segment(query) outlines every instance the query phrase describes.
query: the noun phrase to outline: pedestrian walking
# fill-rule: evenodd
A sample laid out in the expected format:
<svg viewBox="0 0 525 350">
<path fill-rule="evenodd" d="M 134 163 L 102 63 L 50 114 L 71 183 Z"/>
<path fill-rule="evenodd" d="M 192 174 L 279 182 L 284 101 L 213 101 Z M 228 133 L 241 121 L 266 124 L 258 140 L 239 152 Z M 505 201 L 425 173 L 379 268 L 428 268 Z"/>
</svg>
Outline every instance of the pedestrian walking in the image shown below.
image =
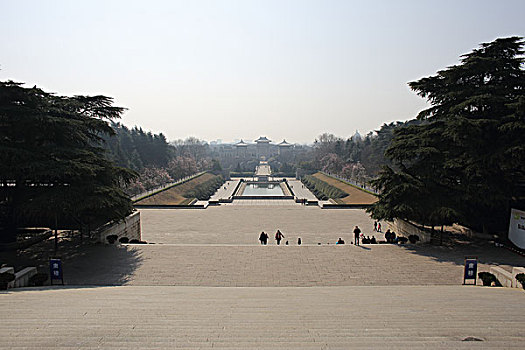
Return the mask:
<svg viewBox="0 0 525 350">
<path fill-rule="evenodd" d="M 259 239 L 262 245 L 266 245 L 268 240 L 268 236 L 264 231 L 262 232 L 261 233 Z"/>
<path fill-rule="evenodd" d="M 360 235 L 361 231 L 357 225 L 356 224 L 354 231 L 353 230 L 354 234 L 354 244 L 356 245 L 360 245 L 359 242 Z"/>
<path fill-rule="evenodd" d="M 280 245 L 280 241 L 283 240 L 281 239 L 286 237 L 279 231 L 281 230 L 277 230 L 276 234 L 275 235 L 275 239 L 277 243 L 277 245 Z"/>
<path fill-rule="evenodd" d="M 381 223 L 379 222 L 378 221 L 377 232 L 382 232 L 381 229 Z"/>
<path fill-rule="evenodd" d="M 376 221 L 374 221 L 374 231 L 377 232 L 377 228 L 378 222 Z"/>
<path fill-rule="evenodd" d="M 297 243 L 299 245 L 303 244 L 302 243 L 302 241 L 300 237 L 299 236 Z"/>
</svg>

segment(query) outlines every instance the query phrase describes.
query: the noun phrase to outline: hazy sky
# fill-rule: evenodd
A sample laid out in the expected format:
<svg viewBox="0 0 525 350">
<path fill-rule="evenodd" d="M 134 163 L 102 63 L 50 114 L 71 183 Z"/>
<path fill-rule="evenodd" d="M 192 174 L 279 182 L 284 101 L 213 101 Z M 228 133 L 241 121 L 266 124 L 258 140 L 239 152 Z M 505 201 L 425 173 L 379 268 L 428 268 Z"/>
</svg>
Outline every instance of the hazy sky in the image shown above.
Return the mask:
<svg viewBox="0 0 525 350">
<path fill-rule="evenodd" d="M 86 94 L 102 94 L 114 97 L 117 104 L 128 108 L 121 122 L 129 126 L 138 125 L 155 132 L 162 132 L 171 140 L 193 136 L 211 141 L 217 139 L 227 141 L 242 138 L 252 141 L 262 134 L 277 142 L 285 138 L 290 142 L 311 143 L 321 132 L 329 132 L 346 138 L 357 130 L 365 134 L 386 122 L 412 119 L 427 104 L 407 88 L 407 82 L 419 79 L 458 62 L 458 57 L 485 42 L 504 36 L 525 35 L 525 1 L 458 1 L 304 1 L 251 1 L 247 0 L 229 1 L 28 1 L 0 0 L 0 80 L 15 80 L 63 95 Z"/>
</svg>

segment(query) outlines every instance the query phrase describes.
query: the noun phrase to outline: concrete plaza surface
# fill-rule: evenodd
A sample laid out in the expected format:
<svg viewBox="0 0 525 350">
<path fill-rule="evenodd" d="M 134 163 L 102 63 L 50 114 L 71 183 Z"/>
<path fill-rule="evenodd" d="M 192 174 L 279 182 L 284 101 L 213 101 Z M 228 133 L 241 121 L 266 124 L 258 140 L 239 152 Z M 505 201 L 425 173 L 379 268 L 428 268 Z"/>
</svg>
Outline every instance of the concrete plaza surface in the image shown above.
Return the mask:
<svg viewBox="0 0 525 350">
<path fill-rule="evenodd" d="M 372 245 L 357 247 L 352 245 L 272 246 L 192 245 L 157 245 L 101 246 L 86 247 L 83 255 L 70 260 L 64 260 L 64 272 L 67 285 L 149 285 L 258 287 L 301 286 L 369 286 L 400 285 L 457 285 L 462 283 L 463 260 L 466 255 L 480 255 L 480 270 L 489 271 L 486 264 L 495 263 L 517 265 L 524 259 L 501 248 L 485 248 L 478 250 L 471 248 L 454 249 L 426 246 L 408 247 L 389 245 Z"/>
<path fill-rule="evenodd" d="M 373 232 L 373 221 L 363 209 L 322 209 L 316 206 L 303 206 L 292 201 L 244 201 L 238 200 L 231 204 L 209 207 L 205 210 L 195 209 L 141 209 L 142 231 L 143 239 L 149 242 L 185 244 L 258 244 L 258 238 L 261 231 L 267 232 L 272 243 L 275 232 L 279 229 L 290 243 L 297 241 L 297 237 L 301 237 L 304 244 L 311 244 L 334 242 L 340 237 L 349 241 L 355 225 L 359 226 L 366 236 L 375 234 L 376 238 L 383 236 Z M 274 202 L 282 205 L 266 205 L 266 202 Z"/>
<path fill-rule="evenodd" d="M 478 242 L 453 246 L 409 245 L 334 245 L 339 236 L 349 243 L 353 227 L 358 224 L 366 235 L 372 234 L 373 222 L 362 209 L 327 210 L 278 200 L 271 206 L 262 201 L 223 205 L 202 210 L 141 209 L 143 238 L 153 244 L 141 245 L 105 245 L 63 240 L 60 249 L 66 287 L 58 286 L 0 292 L 0 307 L 3 317 L 0 323 L 0 349 L 175 349 L 339 349 L 360 348 L 383 349 L 429 348 L 434 349 L 522 348 L 525 341 L 525 295 L 524 290 L 461 285 L 464 257 L 470 255 L 479 256 L 479 271 L 486 271 L 489 264 L 524 266 L 524 258 L 505 249 Z M 258 235 L 263 229 L 273 238 L 276 228 L 282 230 L 291 245 L 276 246 L 272 238 L 269 246 L 258 245 Z M 52 240 L 31 248 L 23 264 L 29 264 L 31 255 L 46 254 L 52 248 Z M 303 239 L 303 246 L 296 245 L 298 235 Z M 481 341 L 462 341 L 467 338 Z"/>
<path fill-rule="evenodd" d="M 222 349 L 341 349 L 358 348 L 381 349 L 461 349 L 524 348 L 525 296 L 522 291 L 513 289 L 455 286 L 410 287 L 406 286 L 362 287 L 262 288 L 158 287 L 94 287 L 88 288 L 57 287 L 34 290 L 29 289 L 0 293 L 0 307 L 4 315 L 0 324 L 1 349 Z M 483 341 L 464 341 L 469 336 Z"/>
</svg>

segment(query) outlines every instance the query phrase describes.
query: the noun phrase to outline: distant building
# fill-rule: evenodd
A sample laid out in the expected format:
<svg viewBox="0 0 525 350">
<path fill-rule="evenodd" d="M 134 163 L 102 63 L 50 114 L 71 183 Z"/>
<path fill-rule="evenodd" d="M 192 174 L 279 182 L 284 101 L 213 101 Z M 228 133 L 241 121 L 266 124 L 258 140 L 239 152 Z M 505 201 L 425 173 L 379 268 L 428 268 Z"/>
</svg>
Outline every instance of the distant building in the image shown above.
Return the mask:
<svg viewBox="0 0 525 350">
<path fill-rule="evenodd" d="M 355 133 L 351 138 L 351 140 L 355 142 L 362 141 L 362 139 L 363 139 L 361 135 L 358 131 L 357 129 Z"/>
<path fill-rule="evenodd" d="M 302 153 L 306 152 L 303 146 L 292 144 L 284 140 L 276 145 L 272 141 L 265 136 L 261 136 L 252 143 L 247 142 L 242 139 L 238 142 L 228 143 L 210 142 L 210 149 L 212 157 L 219 160 L 224 168 L 234 169 L 239 168 L 243 171 L 254 171 L 260 160 L 272 160 L 280 162 L 290 162 L 294 161 L 296 154 Z"/>
<path fill-rule="evenodd" d="M 283 157 L 283 159 L 287 159 L 290 157 L 293 145 L 289 143 L 284 139 L 283 140 L 283 141 L 277 145 L 278 147 L 278 152 L 279 156 Z"/>
<path fill-rule="evenodd" d="M 241 139 L 241 141 L 235 144 L 236 152 L 236 156 L 242 158 L 246 158 L 248 153 L 248 144 L 246 143 Z"/>
<path fill-rule="evenodd" d="M 263 159 L 268 159 L 271 154 L 270 153 L 270 144 L 271 140 L 270 140 L 264 136 L 262 136 L 253 142 L 256 142 L 257 146 L 257 156 L 260 160 L 263 156 L 265 158 Z"/>
</svg>

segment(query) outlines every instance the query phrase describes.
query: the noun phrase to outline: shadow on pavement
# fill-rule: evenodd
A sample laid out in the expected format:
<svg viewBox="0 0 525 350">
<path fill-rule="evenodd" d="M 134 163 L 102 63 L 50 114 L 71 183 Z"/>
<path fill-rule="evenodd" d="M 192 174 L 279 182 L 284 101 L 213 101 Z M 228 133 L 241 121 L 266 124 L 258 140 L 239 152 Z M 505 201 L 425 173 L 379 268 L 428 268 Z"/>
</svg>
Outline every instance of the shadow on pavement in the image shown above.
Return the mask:
<svg viewBox="0 0 525 350">
<path fill-rule="evenodd" d="M 123 285 L 130 281 L 130 277 L 141 263 L 140 250 L 133 248 L 134 246 L 97 244 L 86 240 L 82 241 L 77 237 L 61 237 L 57 254 L 54 254 L 54 240 L 50 239 L 34 245 L 23 250 L 0 253 L 0 263 L 15 267 L 16 272 L 28 266 L 35 266 L 41 272 L 49 274 L 49 259 L 56 257 L 62 260 L 64 279 L 65 285 L 81 285 L 92 286 Z M 56 286 L 46 286 L 54 288 Z"/>
<path fill-rule="evenodd" d="M 502 247 L 496 247 L 488 242 L 479 240 L 465 243 L 452 244 L 444 246 L 438 246 L 427 244 L 414 244 L 398 245 L 399 248 L 411 253 L 429 257 L 436 261 L 443 262 L 450 262 L 459 265 L 464 265 L 464 261 L 465 257 L 477 257 L 480 264 L 493 265 L 525 266 L 525 258 Z"/>
</svg>

